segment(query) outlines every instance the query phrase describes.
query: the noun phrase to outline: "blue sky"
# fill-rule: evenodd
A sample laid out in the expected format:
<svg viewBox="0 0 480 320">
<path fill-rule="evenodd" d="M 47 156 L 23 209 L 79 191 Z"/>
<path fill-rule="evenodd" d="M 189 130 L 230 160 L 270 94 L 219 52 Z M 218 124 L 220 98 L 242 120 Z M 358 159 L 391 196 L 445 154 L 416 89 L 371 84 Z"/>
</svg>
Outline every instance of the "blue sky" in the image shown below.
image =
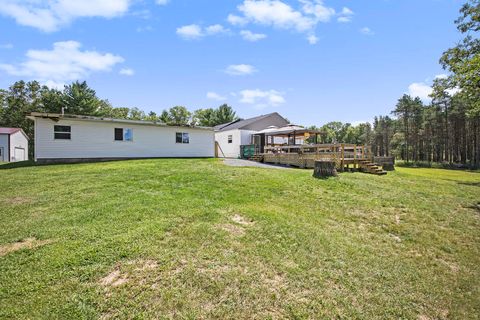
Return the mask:
<svg viewBox="0 0 480 320">
<path fill-rule="evenodd" d="M 299 125 L 317 125 L 336 120 L 347 122 L 371 121 L 375 115 L 388 114 L 402 94 L 408 92 L 426 99 L 432 79 L 445 73 L 437 62 L 442 52 L 461 39 L 453 23 L 463 2 L 458 0 L 205 0 L 2 0 L 0 14 L 0 87 L 5 88 L 18 79 L 30 80 L 36 79 L 51 86 L 58 86 L 76 80 L 86 80 L 101 98 L 106 98 L 116 107 L 138 107 L 146 111 L 159 111 L 177 105 L 183 105 L 192 110 L 229 103 L 242 118 L 277 111 Z"/>
</svg>

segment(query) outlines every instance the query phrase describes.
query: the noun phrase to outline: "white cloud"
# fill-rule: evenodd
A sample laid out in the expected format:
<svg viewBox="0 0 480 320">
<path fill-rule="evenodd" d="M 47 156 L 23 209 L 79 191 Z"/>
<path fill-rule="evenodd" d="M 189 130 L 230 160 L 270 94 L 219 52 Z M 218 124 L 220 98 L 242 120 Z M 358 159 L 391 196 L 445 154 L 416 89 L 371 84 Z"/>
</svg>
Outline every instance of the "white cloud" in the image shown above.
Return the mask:
<svg viewBox="0 0 480 320">
<path fill-rule="evenodd" d="M 230 14 L 229 15 L 227 18 L 227 21 L 231 24 L 237 26 L 239 25 L 242 26 L 248 23 L 247 19 L 244 18 L 236 15 Z"/>
<path fill-rule="evenodd" d="M 436 75 L 435 78 L 436 79 L 447 79 L 448 77 L 448 75 L 444 74 L 438 74 L 440 75 Z"/>
<path fill-rule="evenodd" d="M 446 90 L 449 95 L 452 96 L 460 92 L 461 90 L 461 89 L 457 87 L 455 88 L 454 88 Z"/>
<path fill-rule="evenodd" d="M 347 7 L 343 7 L 342 12 L 341 10 L 341 15 L 349 16 L 354 15 L 354 12 L 350 9 Z"/>
<path fill-rule="evenodd" d="M 206 96 L 209 99 L 219 101 L 224 101 L 228 99 L 224 96 L 219 95 L 218 93 L 212 92 L 208 92 Z"/>
<path fill-rule="evenodd" d="M 427 83 L 431 83 L 431 79 L 426 79 L 425 82 L 416 82 L 409 85 L 408 90 L 408 94 L 413 97 L 418 97 L 424 101 L 429 101 L 432 99 L 428 96 L 433 92 L 432 86 Z M 452 89 L 445 90 L 448 94 L 453 95 L 461 91 L 460 90 L 459 88 L 452 88 Z M 439 74 L 434 77 L 434 79 L 447 79 L 449 75 L 443 74 Z"/>
<path fill-rule="evenodd" d="M 371 29 L 367 27 L 364 27 L 360 29 L 360 32 L 365 35 L 369 36 L 374 35 L 374 33 Z"/>
<path fill-rule="evenodd" d="M 2 44 L 0 45 L 0 49 L 13 49 L 14 46 L 12 45 L 14 44 L 8 43 L 4 44 Z"/>
<path fill-rule="evenodd" d="M 79 18 L 94 17 L 112 18 L 121 16 L 127 12 L 132 1 L 130 0 L 86 0 L 82 1 L 74 0 L 51 0 L 47 1 L 37 0 L 3 0 L 0 9 L 0 14 L 14 18 L 18 24 L 36 28 L 45 32 L 51 32 L 55 31 Z"/>
<path fill-rule="evenodd" d="M 201 26 L 194 24 L 190 24 L 192 25 L 188 25 L 177 28 L 176 33 L 181 37 L 185 39 L 198 39 L 204 36 L 202 30 Z"/>
<path fill-rule="evenodd" d="M 195 24 L 191 24 L 177 28 L 176 33 L 181 37 L 188 40 L 197 39 L 210 35 L 224 34 L 230 32 L 230 30 L 225 28 L 221 25 L 217 24 L 208 26 L 203 28 L 199 25 Z"/>
<path fill-rule="evenodd" d="M 351 22 L 351 17 L 341 16 L 342 17 L 338 17 L 337 20 L 338 22 L 343 23 L 347 23 Z"/>
<path fill-rule="evenodd" d="M 216 25 L 212 25 L 205 28 L 205 33 L 209 35 L 213 35 L 217 34 L 226 33 L 230 31 L 231 30 L 224 28 L 222 25 L 218 24 L 214 24 Z"/>
<path fill-rule="evenodd" d="M 307 38 L 308 42 L 313 45 L 317 43 L 319 40 L 319 38 L 315 35 L 309 35 Z"/>
<path fill-rule="evenodd" d="M 84 79 L 94 72 L 106 72 L 111 70 L 116 64 L 124 62 L 123 57 L 108 53 L 100 53 L 96 51 L 82 51 L 80 43 L 75 41 L 55 42 L 52 50 L 29 50 L 26 54 L 26 60 L 18 65 L 6 64 L 0 64 L 0 69 L 13 76 L 26 77 L 46 83 L 55 84 L 62 84 L 69 81 Z"/>
<path fill-rule="evenodd" d="M 120 75 L 131 76 L 132 76 L 136 73 L 135 72 L 133 69 L 129 68 L 122 68 L 119 72 Z"/>
<path fill-rule="evenodd" d="M 313 34 L 314 30 L 318 23 L 330 21 L 335 14 L 335 10 L 324 5 L 322 0 L 299 0 L 300 4 L 300 8 L 294 8 L 282 0 L 244 0 L 237 8 L 240 14 L 230 14 L 227 19 L 232 25 L 239 26 L 243 26 L 250 23 L 273 27 L 279 29 L 293 30 L 299 32 Z M 307 37 L 309 41 L 313 39 L 312 37 Z"/>
<path fill-rule="evenodd" d="M 324 22 L 329 22 L 331 18 L 331 17 L 335 15 L 335 11 L 333 8 L 327 7 L 323 4 L 323 1 L 319 0 L 313 1 L 301 0 L 299 1 L 303 3 L 303 11 L 307 14 L 311 14 L 315 16 L 317 20 L 317 21 Z"/>
<path fill-rule="evenodd" d="M 432 87 L 427 84 L 423 82 L 419 82 L 417 83 L 413 83 L 409 85 L 408 90 L 408 94 L 413 97 L 418 97 L 425 101 L 430 99 L 429 95 L 432 93 Z"/>
<path fill-rule="evenodd" d="M 341 23 L 348 23 L 352 21 L 352 16 L 353 18 L 354 13 L 352 10 L 347 7 L 343 7 L 342 11 L 339 13 L 339 17 L 337 19 L 338 22 Z"/>
<path fill-rule="evenodd" d="M 253 74 L 257 71 L 255 67 L 251 65 L 245 64 L 240 64 L 236 65 L 231 65 L 229 66 L 225 69 L 225 73 L 236 76 L 247 75 Z"/>
<path fill-rule="evenodd" d="M 277 106 L 286 102 L 285 97 L 284 99 L 283 94 L 275 90 L 261 91 L 263 90 L 256 89 L 252 90 L 245 90 L 238 92 L 241 97 L 240 101 L 241 103 L 250 104 L 254 105 L 259 108 L 262 108 L 270 106 Z"/>
<path fill-rule="evenodd" d="M 280 28 L 287 29 L 295 29 L 299 31 L 305 31 L 311 29 L 314 25 L 313 19 L 306 17 L 299 11 L 294 10 L 290 5 L 278 0 L 261 0 L 257 1 L 251 0 L 245 0 L 242 4 L 238 6 L 238 10 L 245 16 L 243 18 L 247 21 L 264 25 L 269 25 Z"/>
<path fill-rule="evenodd" d="M 46 86 L 51 89 L 55 89 L 62 90 L 66 84 L 67 83 L 62 82 L 58 82 L 50 80 L 46 80 L 48 81 L 42 81 L 42 84 Z"/>
<path fill-rule="evenodd" d="M 156 4 L 161 5 L 165 5 L 169 3 L 169 0 L 156 0 L 156 2 L 155 0 Z"/>
<path fill-rule="evenodd" d="M 264 34 L 254 33 L 248 30 L 242 30 L 241 29 L 240 34 L 244 40 L 252 42 L 255 42 L 266 38 L 268 36 Z"/>
</svg>

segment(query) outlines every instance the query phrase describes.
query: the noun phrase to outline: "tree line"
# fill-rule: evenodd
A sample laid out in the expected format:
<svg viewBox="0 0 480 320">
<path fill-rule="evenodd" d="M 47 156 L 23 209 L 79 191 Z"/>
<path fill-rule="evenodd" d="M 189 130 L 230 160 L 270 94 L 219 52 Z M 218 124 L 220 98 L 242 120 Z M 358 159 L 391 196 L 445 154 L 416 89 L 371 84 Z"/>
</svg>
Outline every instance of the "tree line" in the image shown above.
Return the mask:
<svg viewBox="0 0 480 320">
<path fill-rule="evenodd" d="M 460 11 L 460 17 L 455 21 L 457 28 L 465 37 L 458 45 L 445 51 L 440 59 L 440 64 L 450 75 L 435 79 L 432 87 L 431 102 L 426 104 L 419 98 L 403 95 L 398 101 L 392 113 L 395 118 L 384 116 L 375 117 L 372 127 L 369 123 L 354 126 L 337 122 L 332 122 L 318 128 L 321 132 L 322 142 L 326 143 L 337 142 L 365 144 L 371 145 L 373 153 L 380 156 L 394 156 L 407 162 L 420 163 L 442 163 L 452 165 L 459 164 L 467 167 L 480 168 L 480 40 L 477 35 L 480 28 L 480 0 L 470 0 L 463 5 Z"/>
<path fill-rule="evenodd" d="M 373 123 L 363 123 L 356 125 L 339 122 L 331 122 L 319 127 L 309 127 L 320 131 L 320 143 L 346 143 L 371 145 L 374 154 L 380 156 L 392 156 L 412 163 L 431 162 L 461 165 L 474 168 L 480 168 L 480 40 L 477 35 L 480 28 L 480 0 L 470 0 L 461 7 L 459 18 L 455 22 L 458 29 L 465 37 L 458 45 L 445 51 L 439 62 L 450 75 L 435 79 L 432 89 L 431 102 L 425 104 L 420 98 L 404 95 L 400 98 L 391 114 L 375 117 Z M 138 108 L 113 107 L 108 100 L 99 99 L 94 91 L 84 82 L 75 82 L 60 90 L 48 88 L 35 81 L 28 82 L 18 81 L 6 90 L 0 90 L 0 126 L 22 127 L 29 137 L 33 138 L 33 124 L 24 117 L 29 112 L 42 112 L 61 113 L 63 109 L 66 113 L 125 119 L 157 121 L 173 125 L 213 126 L 238 119 L 234 110 L 225 104 L 217 108 L 199 109 L 193 112 L 182 106 L 176 106 L 163 111 L 158 116 L 154 111 L 146 113 Z"/>
<path fill-rule="evenodd" d="M 392 113 L 398 118 L 392 121 L 387 117 L 380 117 L 375 120 L 372 145 L 376 153 L 382 155 L 391 153 L 407 162 L 438 162 L 450 164 L 460 164 L 470 167 L 480 168 L 480 40 L 477 35 L 480 28 L 480 0 L 469 0 L 462 7 L 460 11 L 460 17 L 455 21 L 457 28 L 464 37 L 456 46 L 445 51 L 440 59 L 440 64 L 450 75 L 435 79 L 433 84 L 430 103 L 424 104 L 419 98 L 405 95 L 399 99 Z"/>
</svg>

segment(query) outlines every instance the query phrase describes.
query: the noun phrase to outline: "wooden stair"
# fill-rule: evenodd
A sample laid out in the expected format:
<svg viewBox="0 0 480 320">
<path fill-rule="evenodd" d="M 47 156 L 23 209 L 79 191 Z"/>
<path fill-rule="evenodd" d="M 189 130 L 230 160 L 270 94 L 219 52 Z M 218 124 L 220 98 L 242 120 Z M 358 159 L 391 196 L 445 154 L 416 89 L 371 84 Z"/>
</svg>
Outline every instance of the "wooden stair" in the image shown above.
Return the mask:
<svg viewBox="0 0 480 320">
<path fill-rule="evenodd" d="M 359 164 L 361 171 L 372 174 L 379 175 L 386 175 L 387 173 L 387 171 L 383 170 L 379 165 L 374 163 L 367 160 L 361 160 L 359 163 Z"/>
<path fill-rule="evenodd" d="M 263 155 L 254 155 L 250 157 L 249 160 L 259 162 L 263 162 L 263 157 L 264 159 Z"/>
</svg>

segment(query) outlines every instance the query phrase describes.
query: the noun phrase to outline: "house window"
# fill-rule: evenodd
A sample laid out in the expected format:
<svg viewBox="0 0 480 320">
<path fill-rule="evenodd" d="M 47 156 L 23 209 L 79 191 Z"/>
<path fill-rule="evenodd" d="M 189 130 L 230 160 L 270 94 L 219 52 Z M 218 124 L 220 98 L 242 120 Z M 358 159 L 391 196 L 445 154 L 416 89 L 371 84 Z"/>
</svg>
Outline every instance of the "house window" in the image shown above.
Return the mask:
<svg viewBox="0 0 480 320">
<path fill-rule="evenodd" d="M 228 138 L 228 142 L 230 145 L 233 141 L 233 136 L 232 135 L 228 135 L 227 140 Z"/>
<path fill-rule="evenodd" d="M 124 128 L 115 128 L 114 131 L 114 137 L 115 141 L 133 141 L 133 131 L 132 129 Z"/>
<path fill-rule="evenodd" d="M 189 133 L 176 132 L 176 143 L 189 144 Z"/>
<path fill-rule="evenodd" d="M 71 126 L 54 125 L 54 139 L 59 140 L 70 140 L 71 138 Z"/>
</svg>

